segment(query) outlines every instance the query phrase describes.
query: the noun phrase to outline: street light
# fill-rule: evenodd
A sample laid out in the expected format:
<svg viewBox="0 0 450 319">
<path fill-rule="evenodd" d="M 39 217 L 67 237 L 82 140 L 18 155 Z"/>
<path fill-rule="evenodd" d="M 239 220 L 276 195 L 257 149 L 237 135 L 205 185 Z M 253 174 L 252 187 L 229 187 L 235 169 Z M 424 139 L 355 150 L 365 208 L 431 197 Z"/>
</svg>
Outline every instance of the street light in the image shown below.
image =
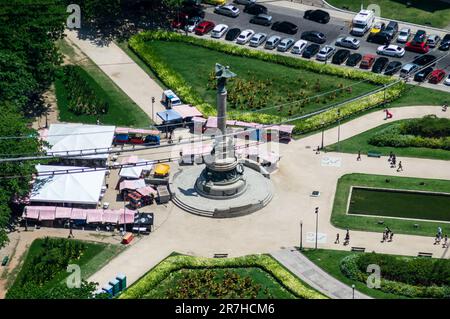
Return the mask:
<svg viewBox="0 0 450 319">
<path fill-rule="evenodd" d="M 340 109 L 337 110 L 338 122 L 338 134 L 337 149 L 339 153 L 340 150 L 339 144 L 340 140 Z"/>
<path fill-rule="evenodd" d="M 321 146 L 321 150 L 323 150 L 324 146 L 324 131 L 325 127 L 324 126 L 325 124 L 322 120 L 321 126 L 322 124 L 322 133 Z"/>
<path fill-rule="evenodd" d="M 151 100 L 152 104 L 152 121 L 154 121 L 154 107 L 155 97 L 152 96 Z"/>
<path fill-rule="evenodd" d="M 302 219 L 300 222 L 300 250 L 301 252 L 303 248 L 302 241 L 302 236 L 303 238 L 302 233 Z"/>
<path fill-rule="evenodd" d="M 352 299 L 355 299 L 355 286 L 356 285 L 352 284 Z"/>
<path fill-rule="evenodd" d="M 316 220 L 316 225 L 315 242 L 315 249 L 317 249 L 318 239 L 318 219 L 319 207 L 317 207 L 315 208 Z"/>
</svg>

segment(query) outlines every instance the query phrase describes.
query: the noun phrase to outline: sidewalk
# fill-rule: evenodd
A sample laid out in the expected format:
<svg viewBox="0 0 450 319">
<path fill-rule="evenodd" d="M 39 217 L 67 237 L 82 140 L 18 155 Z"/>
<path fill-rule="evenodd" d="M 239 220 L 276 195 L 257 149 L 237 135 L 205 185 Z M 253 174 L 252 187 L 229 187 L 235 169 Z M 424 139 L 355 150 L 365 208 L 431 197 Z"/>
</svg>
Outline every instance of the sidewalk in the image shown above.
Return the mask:
<svg viewBox="0 0 450 319">
<path fill-rule="evenodd" d="M 327 273 L 325 272 L 306 257 L 295 249 L 293 248 L 287 248 L 271 253 L 271 254 L 275 259 L 306 283 L 323 294 L 333 299 L 353 299 L 353 295 L 352 288 L 344 284 Z M 355 299 L 372 299 L 372 298 L 359 292 L 355 289 L 354 296 Z"/>
</svg>

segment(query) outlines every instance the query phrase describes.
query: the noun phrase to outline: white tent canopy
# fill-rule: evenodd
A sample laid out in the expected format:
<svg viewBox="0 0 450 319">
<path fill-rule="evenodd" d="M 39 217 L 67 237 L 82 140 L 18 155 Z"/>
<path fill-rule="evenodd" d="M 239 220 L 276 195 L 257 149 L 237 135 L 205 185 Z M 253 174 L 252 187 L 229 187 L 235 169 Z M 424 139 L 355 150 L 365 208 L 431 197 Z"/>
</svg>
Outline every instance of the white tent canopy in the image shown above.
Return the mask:
<svg viewBox="0 0 450 319">
<path fill-rule="evenodd" d="M 51 124 L 47 135 L 46 140 L 50 145 L 50 147 L 47 151 L 49 152 L 66 155 L 67 151 L 78 150 L 78 152 L 69 152 L 68 155 L 76 155 L 80 154 L 79 150 L 88 150 L 82 153 L 87 155 L 75 157 L 80 158 L 103 159 L 108 158 L 108 154 L 95 154 L 94 149 L 103 150 L 111 147 L 114 136 L 115 126 L 86 125 L 82 124 L 67 123 L 65 124 Z"/>
<path fill-rule="evenodd" d="M 141 164 L 138 166 L 133 166 L 125 167 L 120 170 L 119 175 L 120 177 L 129 178 L 139 179 L 141 177 L 142 171 L 151 171 L 151 170 L 153 166 L 154 165 L 150 164 L 145 165 L 141 163 L 149 162 L 148 160 L 144 159 L 138 159 L 135 164 Z"/>
<path fill-rule="evenodd" d="M 105 171 L 92 171 L 80 173 L 73 173 L 48 176 L 39 176 L 39 173 L 63 170 L 83 169 L 83 167 L 63 166 L 36 165 L 38 175 L 34 183 L 30 196 L 30 202 L 34 202 L 86 204 L 97 204 L 99 199 L 105 176 Z"/>
</svg>

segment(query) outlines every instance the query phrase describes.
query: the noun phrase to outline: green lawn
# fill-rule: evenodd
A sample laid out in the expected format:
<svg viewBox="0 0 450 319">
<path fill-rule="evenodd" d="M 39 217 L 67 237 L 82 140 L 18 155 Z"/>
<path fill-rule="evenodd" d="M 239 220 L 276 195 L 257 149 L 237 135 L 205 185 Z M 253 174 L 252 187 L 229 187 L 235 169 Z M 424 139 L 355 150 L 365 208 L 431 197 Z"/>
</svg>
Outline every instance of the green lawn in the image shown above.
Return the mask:
<svg viewBox="0 0 450 319">
<path fill-rule="evenodd" d="M 347 229 L 380 232 L 380 239 L 386 225 L 395 233 L 399 233 L 428 236 L 435 236 L 438 226 L 442 227 L 444 233 L 450 233 L 450 223 L 445 223 L 399 219 L 384 217 L 354 216 L 346 214 L 348 200 L 351 186 L 373 187 L 382 188 L 410 190 L 450 193 L 450 181 L 429 179 L 377 175 L 359 174 L 348 174 L 341 177 L 338 181 L 332 212 L 331 221 L 333 225 L 342 229 Z M 380 165 L 388 165 L 387 163 L 380 162 Z M 413 225 L 419 224 L 417 228 Z M 383 224 L 378 223 L 382 220 Z M 396 212 L 391 213 L 396 214 Z"/>
<path fill-rule="evenodd" d="M 336 90 L 340 85 L 345 87 L 361 81 L 346 79 L 335 76 L 315 73 L 307 70 L 296 69 L 285 66 L 256 59 L 231 55 L 186 43 L 170 41 L 152 41 L 146 43 L 144 47 L 151 46 L 156 52 L 163 62 L 167 64 L 195 89 L 204 100 L 212 105 L 216 105 L 216 90 L 208 87 L 212 80 L 211 76 L 215 63 L 230 66 L 231 70 L 237 74 L 239 80 L 243 80 L 249 89 L 257 87 L 256 91 L 245 97 L 241 94 L 242 98 L 253 99 L 263 102 L 264 107 L 276 104 L 280 104 L 309 97 L 315 96 L 322 92 Z M 330 94 L 318 98 L 314 98 L 302 106 L 296 105 L 292 107 L 271 108 L 259 110 L 255 107 L 254 111 L 273 115 L 290 116 L 289 114 L 305 114 L 326 106 L 332 103 L 337 103 L 375 89 L 375 85 L 365 82 L 354 85 L 351 93 L 344 90 L 332 98 Z M 229 100 L 230 111 L 238 108 Z M 230 97 L 233 90 L 231 83 L 228 89 Z M 243 110 L 248 109 L 238 107 Z M 248 90 L 242 91 L 248 93 Z"/>
<path fill-rule="evenodd" d="M 446 194 L 426 193 L 418 192 L 386 190 L 380 189 L 372 189 L 353 187 L 348 214 L 357 214 L 379 216 L 395 217 L 408 219 L 409 218 L 431 220 L 450 221 L 450 194 Z"/>
<path fill-rule="evenodd" d="M 359 1 L 351 0 L 327 0 L 328 3 L 336 7 L 348 9 L 355 12 L 359 11 L 362 3 L 365 9 L 370 4 L 380 5 L 381 13 L 382 18 L 388 18 L 424 25 L 430 25 L 439 28 L 446 28 L 450 23 L 450 4 L 436 0 L 363 0 Z M 408 7 L 406 5 L 407 2 L 411 2 L 412 6 Z"/>
<path fill-rule="evenodd" d="M 385 147 L 373 146 L 368 143 L 369 139 L 375 134 L 389 127 L 405 121 L 406 120 L 402 120 L 384 124 L 342 141 L 339 144 L 339 152 L 352 153 L 356 154 L 359 150 L 363 154 L 367 154 L 368 151 L 375 151 L 379 152 L 384 156 L 388 156 L 390 152 L 394 152 L 398 156 L 411 157 L 428 158 L 444 160 L 450 160 L 450 151 L 439 149 L 435 149 L 420 147 L 409 147 L 405 148 Z M 337 143 L 326 147 L 326 151 L 337 151 Z"/>
<path fill-rule="evenodd" d="M 338 280 L 346 284 L 350 287 L 353 283 L 355 285 L 355 289 L 365 294 L 374 298 L 387 299 L 403 299 L 406 297 L 387 293 L 371 288 L 368 288 L 366 284 L 359 281 L 353 280 L 345 276 L 341 271 L 339 265 L 341 260 L 346 256 L 354 254 L 354 252 L 347 251 L 333 250 L 319 249 L 315 250 L 311 249 L 308 249 L 301 252 L 308 258 L 326 272 Z"/>
<path fill-rule="evenodd" d="M 95 91 L 97 96 L 102 97 L 109 103 L 109 110 L 107 114 L 100 116 L 100 122 L 103 124 L 144 128 L 150 126 L 152 122 L 148 115 L 133 101 L 97 66 L 92 61 L 88 60 L 80 64 L 85 79 Z M 68 110 L 67 101 L 67 94 L 62 84 L 61 80 L 57 79 L 55 83 L 56 95 L 58 104 L 59 116 L 59 120 L 63 122 L 73 122 L 91 124 L 95 124 L 97 119 L 96 115 L 76 115 Z M 59 49 L 65 54 L 70 56 L 74 55 L 73 49 L 64 41 L 59 41 Z"/>
<path fill-rule="evenodd" d="M 252 283 L 247 286 L 252 287 L 259 287 L 256 298 L 261 299 L 273 298 L 280 299 L 294 299 L 295 297 L 275 280 L 271 275 L 259 268 L 219 268 L 217 269 L 183 269 L 173 272 L 156 287 L 148 292 L 145 297 L 152 299 L 160 299 L 169 298 L 177 290 L 189 287 L 189 293 L 192 298 L 200 298 L 203 294 L 208 295 L 208 298 L 219 298 L 213 291 L 222 288 L 226 289 L 225 295 L 229 297 L 238 292 L 242 292 L 245 299 L 251 298 L 251 296 L 243 290 L 239 289 L 235 290 L 229 289 L 231 284 L 234 288 L 239 288 L 234 284 L 239 284 L 238 280 L 242 283 L 245 279 Z M 226 277 L 226 273 L 236 275 L 234 282 L 227 284 Z M 213 280 L 205 279 L 209 273 L 214 275 Z M 194 287 L 188 282 L 193 283 L 197 282 L 200 286 Z"/>
</svg>

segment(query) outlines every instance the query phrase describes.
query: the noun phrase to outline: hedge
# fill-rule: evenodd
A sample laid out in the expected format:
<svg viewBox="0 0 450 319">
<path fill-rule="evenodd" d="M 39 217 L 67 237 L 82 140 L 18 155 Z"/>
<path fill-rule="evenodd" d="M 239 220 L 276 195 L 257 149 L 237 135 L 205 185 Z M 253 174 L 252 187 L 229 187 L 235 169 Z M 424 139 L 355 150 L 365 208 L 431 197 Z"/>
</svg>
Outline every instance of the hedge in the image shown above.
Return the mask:
<svg viewBox="0 0 450 319">
<path fill-rule="evenodd" d="M 266 255 L 251 255 L 243 257 L 217 259 L 179 255 L 168 257 L 151 270 L 138 281 L 122 293 L 119 298 L 124 299 L 139 299 L 144 298 L 148 291 L 156 287 L 162 281 L 169 276 L 170 273 L 183 269 L 195 269 L 232 268 L 257 267 L 270 274 L 283 286 L 296 296 L 305 299 L 325 299 L 326 297 L 314 290 L 307 287 L 296 277 L 284 268 L 270 256 Z"/>
<path fill-rule="evenodd" d="M 350 279 L 362 282 L 366 282 L 369 274 L 361 270 L 361 267 L 365 266 L 365 270 L 368 262 L 380 265 L 381 269 L 381 277 L 380 290 L 386 293 L 390 293 L 405 296 L 412 298 L 429 298 L 450 299 L 450 285 L 441 285 L 431 284 L 427 286 L 423 285 L 416 285 L 407 283 L 397 280 L 392 280 L 392 276 L 405 281 L 405 276 L 425 276 L 424 271 L 429 273 L 436 269 L 436 264 L 445 262 L 448 264 L 449 260 L 429 259 L 420 259 L 416 258 L 408 260 L 404 258 L 386 255 L 372 253 L 370 254 L 355 254 L 344 257 L 340 263 L 340 269 L 343 274 Z M 420 264 L 420 269 L 412 270 L 415 267 Z M 416 264 L 411 267 L 408 266 L 409 263 Z M 437 265 L 437 267 L 442 267 L 442 265 Z"/>
<path fill-rule="evenodd" d="M 236 46 L 216 41 L 187 36 L 174 32 L 158 30 L 142 32 L 132 37 L 129 41 L 129 46 L 157 75 L 166 85 L 176 92 L 179 97 L 188 104 L 194 105 L 206 116 L 216 116 L 215 107 L 205 101 L 198 94 L 182 77 L 166 64 L 150 46 L 145 44 L 152 41 L 177 41 L 199 46 L 232 55 L 253 58 L 294 68 L 356 80 L 365 80 L 371 83 L 379 85 L 389 84 L 393 82 L 392 78 L 369 72 L 365 72 L 348 68 L 343 68 L 330 64 L 320 64 L 304 60 Z M 399 83 L 386 89 L 386 94 L 382 91 L 367 96 L 359 100 L 347 103 L 339 107 L 341 118 L 376 107 L 387 101 L 391 101 L 399 97 L 405 88 L 404 83 Z M 338 118 L 335 108 L 324 112 L 304 120 L 294 121 L 296 133 L 306 133 L 320 128 L 323 124 L 327 125 L 336 122 Z M 272 124 L 286 121 L 290 118 L 273 115 L 251 112 L 242 112 L 230 111 L 229 117 L 236 120 L 261 123 L 262 124 Z"/>
</svg>

